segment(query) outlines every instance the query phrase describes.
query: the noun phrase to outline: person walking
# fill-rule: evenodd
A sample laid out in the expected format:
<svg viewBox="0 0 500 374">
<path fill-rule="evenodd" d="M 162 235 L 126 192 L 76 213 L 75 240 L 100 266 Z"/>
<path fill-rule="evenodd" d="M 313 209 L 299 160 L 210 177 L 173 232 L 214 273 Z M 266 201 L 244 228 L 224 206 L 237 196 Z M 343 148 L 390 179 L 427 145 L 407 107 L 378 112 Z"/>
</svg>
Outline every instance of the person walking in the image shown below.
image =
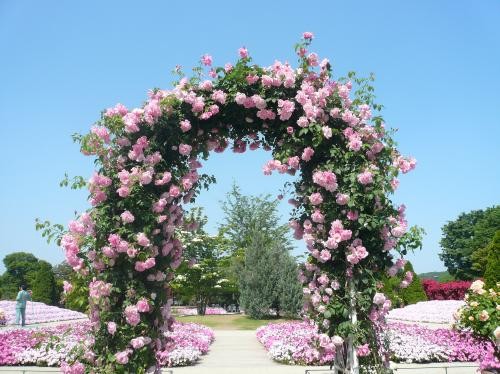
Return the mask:
<svg viewBox="0 0 500 374">
<path fill-rule="evenodd" d="M 26 286 L 22 285 L 17 295 L 16 300 L 16 323 L 18 326 L 21 319 L 21 326 L 25 326 L 25 322 L 26 308 L 27 301 L 31 301 L 31 294 L 32 294 L 31 290 L 26 291 Z"/>
</svg>

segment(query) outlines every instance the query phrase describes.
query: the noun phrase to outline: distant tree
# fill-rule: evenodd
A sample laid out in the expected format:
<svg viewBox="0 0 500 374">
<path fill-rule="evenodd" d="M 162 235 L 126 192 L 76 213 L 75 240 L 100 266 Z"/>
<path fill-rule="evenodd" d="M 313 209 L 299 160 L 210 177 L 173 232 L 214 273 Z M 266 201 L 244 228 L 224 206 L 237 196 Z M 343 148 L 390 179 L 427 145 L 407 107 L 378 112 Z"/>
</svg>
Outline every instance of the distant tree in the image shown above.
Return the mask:
<svg viewBox="0 0 500 374">
<path fill-rule="evenodd" d="M 500 280 L 500 230 L 495 233 L 493 240 L 490 243 L 486 248 L 485 254 L 487 255 L 487 259 L 486 266 L 484 274 L 484 279 L 487 287 L 493 288 Z"/>
<path fill-rule="evenodd" d="M 53 271 L 56 281 L 61 281 L 61 282 L 65 280 L 68 281 L 74 273 L 74 271 L 70 265 L 65 261 L 64 261 L 53 267 Z"/>
<path fill-rule="evenodd" d="M 472 241 L 472 247 L 475 249 L 471 256 L 472 268 L 478 276 L 483 276 L 486 270 L 488 255 L 489 257 L 489 247 L 497 231 L 500 231 L 500 206 L 497 207 L 486 209 L 483 218 L 478 221 L 474 228 L 474 237 Z"/>
<path fill-rule="evenodd" d="M 39 260 L 31 253 L 23 252 L 15 252 L 6 256 L 3 260 L 6 269 L 5 273 L 1 276 L 0 288 L 2 289 L 2 298 L 9 299 L 15 298 L 19 289 L 19 286 L 24 285 L 31 288 L 34 274 L 37 269 Z"/>
<path fill-rule="evenodd" d="M 220 226 L 221 230 L 230 242 L 230 249 L 234 252 L 242 251 L 250 245 L 253 233 L 259 231 L 267 237 L 272 238 L 281 238 L 285 246 L 289 249 L 290 245 L 288 237 L 289 229 L 288 225 L 280 223 L 279 216 L 277 212 L 278 202 L 276 199 L 272 199 L 270 195 L 252 196 L 243 195 L 239 187 L 233 184 L 231 191 L 226 195 L 226 199 L 222 204 L 222 208 L 225 214 L 224 223 Z"/>
<path fill-rule="evenodd" d="M 484 248 L 493 237 L 495 231 L 499 229 L 500 225 L 500 206 L 496 206 L 481 210 L 476 210 L 466 213 L 461 213 L 456 220 L 448 222 L 442 229 L 443 236 L 440 242 L 442 250 L 440 257 L 443 261 L 449 272 L 458 279 L 468 280 L 482 275 L 481 271 L 476 269 L 484 268 L 484 264 L 477 264 L 473 266 L 473 253 L 477 250 Z"/>
<path fill-rule="evenodd" d="M 197 223 L 197 229 L 190 231 L 179 230 L 177 234 L 184 246 L 184 260 L 176 271 L 176 276 L 172 284 L 176 297 L 185 301 L 192 301 L 196 304 L 199 315 L 204 315 L 209 304 L 214 303 L 222 304 L 222 299 L 226 300 L 232 292 L 237 292 L 236 285 L 226 277 L 227 259 L 228 254 L 227 245 L 228 240 L 221 235 L 212 236 L 205 232 L 204 227 L 207 221 L 201 209 L 194 207 L 185 219 L 187 225 Z"/>
<path fill-rule="evenodd" d="M 253 318 L 258 319 L 269 315 L 272 309 L 278 315 L 296 316 L 302 305 L 302 289 L 298 279 L 298 270 L 297 265 L 286 249 L 279 240 L 268 238 L 263 232 L 256 231 L 252 234 L 250 245 L 246 248 L 244 266 L 240 274 L 239 283 L 241 297 L 240 302 L 246 314 Z"/>
<path fill-rule="evenodd" d="M 54 305 L 58 304 L 59 300 L 56 283 L 56 279 L 55 279 L 51 264 L 43 260 L 39 260 L 37 269 L 33 275 L 33 279 L 31 287 L 33 293 L 32 297 L 34 301 L 42 302 L 49 305 Z"/>
<path fill-rule="evenodd" d="M 298 279 L 298 267 L 295 259 L 287 252 L 283 252 L 282 257 L 281 274 L 278 285 L 278 299 L 280 308 L 282 314 L 288 317 L 297 317 L 303 306 L 303 295 L 302 286 Z"/>
<path fill-rule="evenodd" d="M 277 275 L 277 252 L 275 248 L 269 248 L 273 243 L 261 233 L 257 231 L 254 234 L 248 246 L 245 250 L 244 265 L 239 278 L 240 298 L 240 303 L 246 314 L 255 319 L 259 319 L 270 314 L 271 309 L 276 302 L 278 292 L 277 287 L 278 278 Z"/>
</svg>

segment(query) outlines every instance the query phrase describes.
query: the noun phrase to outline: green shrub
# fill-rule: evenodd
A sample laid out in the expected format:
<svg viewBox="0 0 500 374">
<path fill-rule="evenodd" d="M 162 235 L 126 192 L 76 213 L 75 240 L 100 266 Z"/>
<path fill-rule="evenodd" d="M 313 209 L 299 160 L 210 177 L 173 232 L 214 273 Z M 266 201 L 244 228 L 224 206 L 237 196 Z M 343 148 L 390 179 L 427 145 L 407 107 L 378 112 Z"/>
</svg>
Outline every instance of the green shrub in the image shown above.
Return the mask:
<svg viewBox="0 0 500 374">
<path fill-rule="evenodd" d="M 484 279 L 486 286 L 490 288 L 496 286 L 497 282 L 500 282 L 500 230 L 495 233 L 495 235 L 492 240 L 487 247 L 487 258 L 486 269 L 484 275 Z"/>
<path fill-rule="evenodd" d="M 401 307 L 423 301 L 427 301 L 427 297 L 423 288 L 420 278 L 415 274 L 411 263 L 407 261 L 402 273 L 394 277 L 389 277 L 384 275 L 382 291 L 391 301 L 394 308 Z M 400 285 L 404 278 L 407 271 L 411 271 L 413 274 L 413 280 L 407 288 L 401 288 Z"/>
</svg>

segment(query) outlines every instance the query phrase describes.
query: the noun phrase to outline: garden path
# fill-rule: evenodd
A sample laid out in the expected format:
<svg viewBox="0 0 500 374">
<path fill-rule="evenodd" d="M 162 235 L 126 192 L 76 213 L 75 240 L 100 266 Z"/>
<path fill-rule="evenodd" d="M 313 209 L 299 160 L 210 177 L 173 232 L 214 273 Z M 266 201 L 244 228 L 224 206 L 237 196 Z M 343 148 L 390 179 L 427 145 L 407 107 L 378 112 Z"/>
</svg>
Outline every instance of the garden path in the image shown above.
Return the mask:
<svg viewBox="0 0 500 374">
<path fill-rule="evenodd" d="M 211 346 L 208 354 L 204 356 L 196 365 L 188 367 L 176 368 L 171 369 L 173 374 L 268 374 L 304 374 L 309 367 L 281 365 L 271 360 L 262 346 L 256 338 L 255 331 L 227 330 L 216 330 L 215 341 Z M 319 374 L 328 373 L 325 371 L 316 371 L 323 369 L 320 367 L 310 367 L 315 370 L 312 374 Z"/>
</svg>

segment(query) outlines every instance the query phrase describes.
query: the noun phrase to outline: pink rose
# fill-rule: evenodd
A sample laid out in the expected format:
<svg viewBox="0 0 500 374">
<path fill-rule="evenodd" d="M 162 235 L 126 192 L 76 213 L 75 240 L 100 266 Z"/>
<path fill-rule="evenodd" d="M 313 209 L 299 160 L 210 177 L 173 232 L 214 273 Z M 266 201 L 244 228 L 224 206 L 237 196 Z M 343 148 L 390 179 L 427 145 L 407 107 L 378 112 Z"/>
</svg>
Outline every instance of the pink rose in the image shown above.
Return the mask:
<svg viewBox="0 0 500 374">
<path fill-rule="evenodd" d="M 347 218 L 352 221 L 356 221 L 359 217 L 359 213 L 356 211 L 349 210 L 347 213 Z"/>
<path fill-rule="evenodd" d="M 124 365 L 128 363 L 129 359 L 128 357 L 128 353 L 127 351 L 123 351 L 115 354 L 116 361 L 120 364 Z"/>
<path fill-rule="evenodd" d="M 140 233 L 136 235 L 136 239 L 138 244 L 142 246 L 146 247 L 150 245 L 150 241 L 144 233 Z"/>
<path fill-rule="evenodd" d="M 130 193 L 130 189 L 128 187 L 124 186 L 123 186 L 119 188 L 118 188 L 117 192 L 120 197 L 127 197 Z"/>
<path fill-rule="evenodd" d="M 206 54 L 202 56 L 201 59 L 202 64 L 206 66 L 211 66 L 211 65 L 213 61 L 212 56 Z"/>
<path fill-rule="evenodd" d="M 308 147 L 306 148 L 305 148 L 301 156 L 302 160 L 307 161 L 311 160 L 311 159 L 314 154 L 314 150 L 312 148 Z"/>
<path fill-rule="evenodd" d="M 178 186 L 174 185 L 171 185 L 169 191 L 169 196 L 174 198 L 179 196 L 180 194 L 180 188 Z"/>
<path fill-rule="evenodd" d="M 361 172 L 363 173 L 358 174 L 357 178 L 358 182 L 364 185 L 371 184 L 373 181 L 373 175 L 372 173 L 368 171 Z"/>
<path fill-rule="evenodd" d="M 63 283 L 63 287 L 64 293 L 68 293 L 72 291 L 73 287 L 72 284 L 64 280 Z"/>
<path fill-rule="evenodd" d="M 127 323 L 128 323 L 133 326 L 139 325 L 140 321 L 140 316 L 136 306 L 132 305 L 128 305 L 125 309 L 124 313 L 126 318 Z"/>
<path fill-rule="evenodd" d="M 191 153 L 192 149 L 192 146 L 185 144 L 180 144 L 179 147 L 179 153 L 182 155 L 187 156 Z"/>
<path fill-rule="evenodd" d="M 314 36 L 315 35 L 311 32 L 304 32 L 303 34 L 303 38 L 307 40 L 312 40 Z"/>
<path fill-rule="evenodd" d="M 111 321 L 107 323 L 107 330 L 109 334 L 114 335 L 117 329 L 117 327 L 116 323 Z"/>
<path fill-rule="evenodd" d="M 349 195 L 340 193 L 339 192 L 336 196 L 336 203 L 339 205 L 346 205 L 349 201 Z"/>
<path fill-rule="evenodd" d="M 240 47 L 242 48 L 239 48 L 238 52 L 240 57 L 243 58 L 247 58 L 248 56 L 248 50 L 244 47 Z"/>
<path fill-rule="evenodd" d="M 141 298 L 137 303 L 136 306 L 138 311 L 142 313 L 145 313 L 150 311 L 150 306 L 148 302 L 145 298 Z"/>
<path fill-rule="evenodd" d="M 127 210 L 120 215 L 120 216 L 123 222 L 126 223 L 130 223 L 134 221 L 135 219 L 135 218 L 131 212 Z"/>
<path fill-rule="evenodd" d="M 312 205 L 318 205 L 322 203 L 323 201 L 323 199 L 320 193 L 314 193 L 309 196 L 309 201 L 310 201 Z"/>
<path fill-rule="evenodd" d="M 180 127 L 182 131 L 182 132 L 186 132 L 190 130 L 191 128 L 191 124 L 189 120 L 184 120 L 180 122 Z"/>
</svg>

